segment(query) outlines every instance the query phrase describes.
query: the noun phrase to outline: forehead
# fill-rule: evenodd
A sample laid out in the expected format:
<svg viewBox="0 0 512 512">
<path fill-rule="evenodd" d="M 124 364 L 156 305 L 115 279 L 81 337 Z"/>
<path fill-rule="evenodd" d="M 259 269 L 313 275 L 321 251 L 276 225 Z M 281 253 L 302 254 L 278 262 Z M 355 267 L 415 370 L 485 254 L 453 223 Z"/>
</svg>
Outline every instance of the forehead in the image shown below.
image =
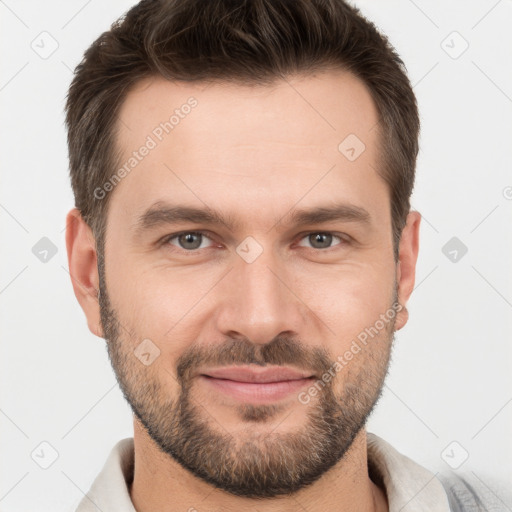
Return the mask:
<svg viewBox="0 0 512 512">
<path fill-rule="evenodd" d="M 331 71 L 313 76 L 299 76 L 277 81 L 270 86 L 251 86 L 222 83 L 177 83 L 154 77 L 139 82 L 128 94 L 119 111 L 117 143 L 121 156 L 122 179 L 114 186 L 112 201 L 133 219 L 157 200 L 213 206 L 227 202 L 241 215 L 251 204 L 253 209 L 267 208 L 274 218 L 303 197 L 303 205 L 325 198 L 371 203 L 376 207 L 388 201 L 385 185 L 375 170 L 378 166 L 378 113 L 367 87 L 352 74 L 342 71 Z"/>
<path fill-rule="evenodd" d="M 196 83 L 170 82 L 160 77 L 153 77 L 142 80 L 129 92 L 120 110 L 118 127 L 121 146 L 131 148 L 139 142 L 142 134 L 152 135 L 156 139 L 168 134 L 163 125 L 171 129 L 176 142 L 185 142 L 179 135 L 186 135 L 184 125 L 192 127 L 196 137 L 205 137 L 231 147 L 242 143 L 251 144 L 271 136 L 273 143 L 310 146 L 325 146 L 350 133 L 356 134 L 361 139 L 370 142 L 378 119 L 377 109 L 365 84 L 352 74 L 345 71 L 337 70 L 310 76 L 301 75 L 274 82 L 267 86 L 243 85 L 223 82 L 209 83 L 200 82 Z M 159 127 L 165 132 L 161 135 Z"/>
</svg>

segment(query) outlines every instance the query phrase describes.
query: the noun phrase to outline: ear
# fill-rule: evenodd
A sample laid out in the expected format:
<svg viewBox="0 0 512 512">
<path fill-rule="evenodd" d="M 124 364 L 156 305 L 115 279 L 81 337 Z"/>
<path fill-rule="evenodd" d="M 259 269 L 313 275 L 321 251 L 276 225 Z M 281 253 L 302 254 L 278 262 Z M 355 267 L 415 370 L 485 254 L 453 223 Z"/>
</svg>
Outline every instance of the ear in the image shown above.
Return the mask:
<svg viewBox="0 0 512 512">
<path fill-rule="evenodd" d="M 97 263 L 97 257 L 95 240 L 91 228 L 83 219 L 78 209 L 74 208 L 66 215 L 66 242 L 69 270 L 75 295 L 85 314 L 90 332 L 99 337 L 103 337 L 98 297 L 99 289 L 99 279 Z"/>
<path fill-rule="evenodd" d="M 416 264 L 419 250 L 419 232 L 421 217 L 419 212 L 413 211 L 408 214 L 405 227 L 403 229 L 399 246 L 399 259 L 397 266 L 398 301 L 402 308 L 397 314 L 395 326 L 395 330 L 401 329 L 407 322 L 409 317 L 406 304 L 414 288 Z"/>
</svg>

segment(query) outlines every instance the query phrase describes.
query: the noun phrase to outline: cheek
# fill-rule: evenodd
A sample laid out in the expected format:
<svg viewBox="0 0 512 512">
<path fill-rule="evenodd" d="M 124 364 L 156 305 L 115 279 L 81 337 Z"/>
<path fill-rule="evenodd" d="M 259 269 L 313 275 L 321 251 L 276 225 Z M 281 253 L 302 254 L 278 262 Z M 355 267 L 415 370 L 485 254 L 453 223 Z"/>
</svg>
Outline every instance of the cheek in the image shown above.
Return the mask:
<svg viewBox="0 0 512 512">
<path fill-rule="evenodd" d="M 144 340 L 149 340 L 156 345 L 159 355 L 156 366 L 159 370 L 161 378 L 166 378 L 165 371 L 175 376 L 177 358 L 197 339 L 205 320 L 204 309 L 212 306 L 211 297 L 207 294 L 218 279 L 211 273 L 200 278 L 192 276 L 186 271 L 182 272 L 167 268 L 153 269 L 141 271 L 130 279 L 118 279 L 118 286 L 113 288 L 111 300 L 124 327 L 122 335 L 126 338 L 126 331 L 131 333 L 130 342 L 132 352 Z M 123 272 L 119 267 L 118 276 Z"/>
<path fill-rule="evenodd" d="M 208 291 L 211 286 L 210 281 L 215 282 L 215 278 L 203 273 L 200 278 L 189 269 L 177 269 L 162 265 L 150 265 L 136 258 L 126 258 L 112 269 L 109 276 L 109 291 L 113 305 L 126 320 L 137 327 L 137 333 L 148 329 L 162 336 L 183 318 Z"/>
<path fill-rule="evenodd" d="M 379 321 L 378 328 L 372 326 L 361 331 L 342 347 L 333 353 L 335 379 L 333 383 L 333 390 L 338 396 L 347 393 L 351 394 L 360 392 L 373 393 L 380 388 L 385 377 L 389 360 L 393 336 L 392 321 Z"/>
<path fill-rule="evenodd" d="M 342 350 L 347 342 L 356 337 L 363 330 L 374 325 L 389 309 L 392 304 L 394 287 L 394 274 L 387 269 L 378 268 L 367 265 L 351 265 L 340 269 L 336 272 L 311 274 L 305 275 L 296 282 L 301 284 L 299 295 L 315 315 L 319 317 L 325 325 L 333 339 L 335 345 L 330 349 Z"/>
</svg>

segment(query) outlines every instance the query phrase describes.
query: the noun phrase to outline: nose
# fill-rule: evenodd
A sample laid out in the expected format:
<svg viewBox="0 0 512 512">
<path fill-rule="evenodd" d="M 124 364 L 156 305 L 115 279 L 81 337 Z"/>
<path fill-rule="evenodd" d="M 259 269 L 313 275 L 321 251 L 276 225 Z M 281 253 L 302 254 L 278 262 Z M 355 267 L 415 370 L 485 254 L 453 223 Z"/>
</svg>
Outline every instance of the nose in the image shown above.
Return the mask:
<svg viewBox="0 0 512 512">
<path fill-rule="evenodd" d="M 300 299 L 294 285 L 293 276 L 268 251 L 264 251 L 255 261 L 249 263 L 240 258 L 235 258 L 234 267 L 229 273 L 228 279 L 223 284 L 220 293 L 216 315 L 217 330 L 224 336 L 229 337 L 244 336 L 256 344 L 266 344 L 279 335 L 300 333 L 307 318 L 307 308 Z"/>
</svg>

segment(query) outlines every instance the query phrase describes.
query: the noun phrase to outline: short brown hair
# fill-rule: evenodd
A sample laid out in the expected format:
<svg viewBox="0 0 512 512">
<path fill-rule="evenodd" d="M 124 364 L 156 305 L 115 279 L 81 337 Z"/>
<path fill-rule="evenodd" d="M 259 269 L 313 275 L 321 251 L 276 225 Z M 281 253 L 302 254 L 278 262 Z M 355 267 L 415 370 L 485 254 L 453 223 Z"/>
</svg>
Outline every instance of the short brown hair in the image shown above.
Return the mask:
<svg viewBox="0 0 512 512">
<path fill-rule="evenodd" d="M 395 258 L 398 254 L 398 243 L 410 209 L 409 199 L 414 185 L 416 159 L 418 151 L 419 121 L 416 100 L 402 61 L 386 38 L 354 7 L 340 0 L 142 0 L 118 20 L 89 47 L 77 68 L 67 96 L 66 111 L 71 182 L 76 206 L 93 231 L 97 245 L 101 250 L 104 237 L 109 196 L 99 200 L 93 191 L 108 181 L 120 162 L 120 148 L 116 147 L 117 115 L 127 93 L 137 82 L 146 77 L 161 76 L 171 81 L 232 82 L 247 85 L 266 85 L 293 74 L 307 74 L 330 69 L 344 69 L 359 77 L 369 90 L 379 112 L 378 129 L 382 162 L 376 170 L 387 183 L 390 191 Z"/>
</svg>

